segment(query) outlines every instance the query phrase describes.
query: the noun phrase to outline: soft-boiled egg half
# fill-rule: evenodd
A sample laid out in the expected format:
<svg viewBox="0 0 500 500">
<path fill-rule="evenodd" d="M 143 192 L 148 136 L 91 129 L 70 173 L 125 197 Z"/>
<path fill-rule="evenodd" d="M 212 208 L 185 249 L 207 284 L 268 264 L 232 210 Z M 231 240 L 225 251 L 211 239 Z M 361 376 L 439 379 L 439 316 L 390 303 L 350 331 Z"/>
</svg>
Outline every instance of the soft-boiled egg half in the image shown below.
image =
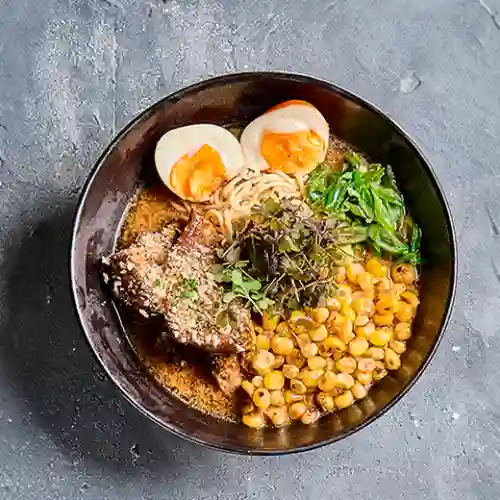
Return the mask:
<svg viewBox="0 0 500 500">
<path fill-rule="evenodd" d="M 165 133 L 157 143 L 155 151 L 155 162 L 158 173 L 161 179 L 170 190 L 182 199 L 198 202 L 207 201 L 222 183 L 238 175 L 244 168 L 244 158 L 240 144 L 236 138 L 227 129 L 211 124 L 196 124 L 173 129 Z"/>
<path fill-rule="evenodd" d="M 259 171 L 276 170 L 289 174 L 298 175 L 307 174 L 325 159 L 328 147 L 329 135 L 329 126 L 322 114 L 311 104 L 305 101 L 297 100 L 282 102 L 251 122 L 243 131 L 240 141 L 248 167 Z"/>
</svg>

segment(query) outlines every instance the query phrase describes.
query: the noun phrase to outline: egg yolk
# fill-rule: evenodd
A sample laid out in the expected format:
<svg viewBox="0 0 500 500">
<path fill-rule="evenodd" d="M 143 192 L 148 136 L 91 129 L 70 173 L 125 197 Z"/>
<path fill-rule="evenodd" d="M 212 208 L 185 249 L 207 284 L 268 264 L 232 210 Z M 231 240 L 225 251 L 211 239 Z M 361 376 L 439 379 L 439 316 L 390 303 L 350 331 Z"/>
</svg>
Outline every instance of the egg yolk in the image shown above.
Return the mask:
<svg viewBox="0 0 500 500">
<path fill-rule="evenodd" d="M 170 175 L 170 182 L 172 187 L 175 192 L 182 196 L 191 198 L 196 200 L 201 199 L 212 193 L 223 183 L 226 178 L 226 171 L 219 153 L 213 148 L 207 144 L 205 144 L 191 156 L 187 154 L 183 156 L 173 165 Z"/>
<path fill-rule="evenodd" d="M 288 174 L 294 174 L 314 167 L 323 159 L 325 145 L 323 140 L 315 131 L 309 130 L 291 133 L 278 133 L 269 131 L 265 131 L 263 134 L 260 151 L 262 156 L 269 166 L 270 170 L 279 170 Z"/>
</svg>

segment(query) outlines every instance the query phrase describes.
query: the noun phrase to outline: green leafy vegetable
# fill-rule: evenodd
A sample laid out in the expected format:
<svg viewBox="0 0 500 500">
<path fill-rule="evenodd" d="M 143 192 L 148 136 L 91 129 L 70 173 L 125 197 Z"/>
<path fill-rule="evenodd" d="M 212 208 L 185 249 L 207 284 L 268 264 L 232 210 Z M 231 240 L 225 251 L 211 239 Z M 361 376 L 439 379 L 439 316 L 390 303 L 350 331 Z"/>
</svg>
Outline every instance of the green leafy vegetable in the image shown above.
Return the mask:
<svg viewBox="0 0 500 500">
<path fill-rule="evenodd" d="M 378 253 L 386 252 L 402 261 L 406 261 L 416 264 L 420 261 L 420 229 L 409 218 L 405 211 L 404 201 L 397 188 L 391 168 L 376 164 L 365 164 L 357 154 L 347 154 L 341 171 L 325 163 L 318 166 L 310 175 L 306 184 L 308 201 L 315 210 L 337 220 L 344 220 L 353 227 L 362 228 L 374 251 Z"/>
<path fill-rule="evenodd" d="M 262 288 L 262 284 L 258 279 L 254 279 L 244 268 L 248 265 L 248 261 L 239 261 L 233 264 L 214 266 L 213 273 L 217 281 L 226 284 L 228 290 L 223 296 L 223 301 L 226 305 L 238 298 L 245 300 L 257 312 L 262 314 L 263 311 L 270 308 L 275 302 L 268 298 Z"/>
<path fill-rule="evenodd" d="M 281 204 L 271 199 L 264 201 L 261 207 L 254 209 L 244 229 L 239 232 L 233 244 L 220 254 L 225 263 L 222 282 L 231 283 L 225 296 L 225 302 L 229 302 L 239 296 L 252 304 L 254 310 L 271 310 L 276 314 L 298 307 L 297 304 L 315 306 L 320 299 L 329 297 L 334 286 L 332 268 L 352 259 L 354 251 L 353 246 L 366 240 L 368 233 L 368 229 L 359 224 L 319 217 L 303 202 L 283 200 Z M 322 189 L 320 182 L 317 186 L 318 192 Z M 315 177 L 320 180 L 320 174 Z M 267 297 L 273 296 L 273 301 Z"/>
<path fill-rule="evenodd" d="M 183 289 L 181 292 L 181 297 L 184 298 L 194 301 L 198 300 L 199 297 L 196 280 L 191 278 L 192 279 L 185 279 L 183 285 Z"/>
</svg>

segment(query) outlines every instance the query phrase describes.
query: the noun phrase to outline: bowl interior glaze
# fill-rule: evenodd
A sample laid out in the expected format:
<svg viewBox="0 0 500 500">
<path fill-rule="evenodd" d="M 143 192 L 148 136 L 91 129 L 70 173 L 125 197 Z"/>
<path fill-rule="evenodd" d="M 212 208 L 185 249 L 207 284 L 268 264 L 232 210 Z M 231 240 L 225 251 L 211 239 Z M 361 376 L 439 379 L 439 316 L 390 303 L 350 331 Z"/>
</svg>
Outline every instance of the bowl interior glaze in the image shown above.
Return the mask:
<svg viewBox="0 0 500 500">
<path fill-rule="evenodd" d="M 448 207 L 430 166 L 413 142 L 399 127 L 376 108 L 358 97 L 334 85 L 304 76 L 274 73 L 245 73 L 225 76 L 199 83 L 165 98 L 141 114 L 118 135 L 98 161 L 84 189 L 76 215 L 71 253 L 71 282 L 77 312 L 87 339 L 100 364 L 131 403 L 152 420 L 180 436 L 211 447 L 234 452 L 260 454 L 290 453 L 313 448 L 341 439 L 370 423 L 401 398 L 426 367 L 442 335 L 451 311 L 456 281 L 456 248 L 453 227 Z M 421 303 L 414 325 L 414 332 L 400 370 L 391 373 L 370 391 L 369 396 L 344 411 L 322 419 L 313 426 L 294 425 L 284 429 L 251 430 L 241 425 L 226 423 L 192 409 L 157 385 L 144 369 L 130 346 L 115 308 L 100 280 L 98 264 L 101 257 L 112 251 L 123 214 L 130 199 L 154 168 L 153 153 L 156 142 L 168 129 L 184 125 L 205 122 L 223 124 L 249 121 L 274 105 L 288 99 L 307 100 L 318 108 L 329 122 L 332 132 L 369 156 L 373 161 L 392 165 L 398 182 L 410 211 L 422 229 L 424 262 L 421 279 Z"/>
</svg>

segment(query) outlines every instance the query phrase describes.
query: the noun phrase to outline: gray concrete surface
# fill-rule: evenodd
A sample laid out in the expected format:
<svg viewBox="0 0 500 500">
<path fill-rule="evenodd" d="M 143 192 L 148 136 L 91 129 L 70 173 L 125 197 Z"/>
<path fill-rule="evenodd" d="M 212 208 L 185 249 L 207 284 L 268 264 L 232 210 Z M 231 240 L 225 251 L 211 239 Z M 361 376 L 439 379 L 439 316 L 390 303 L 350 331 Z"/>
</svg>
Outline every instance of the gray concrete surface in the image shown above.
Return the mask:
<svg viewBox="0 0 500 500">
<path fill-rule="evenodd" d="M 500 497 L 500 161 L 500 0 L 373 0 L 369 1 L 235 0 L 16 0 L 0 0 L 0 500 L 94 499 L 98 500 L 221 499 L 347 499 L 493 500 Z M 120 397 L 96 366 L 76 323 L 69 296 L 67 269 L 69 234 L 76 197 L 95 159 L 112 136 L 138 112 L 165 94 L 205 77 L 238 70 L 283 69 L 314 74 L 350 88 L 381 106 L 414 135 L 431 159 L 448 196 L 456 222 L 460 251 L 460 282 L 452 323 L 432 365 L 404 401 L 373 425 L 349 439 L 316 452 L 281 458 L 245 458 L 212 452 L 181 441 L 152 426 Z"/>
</svg>

